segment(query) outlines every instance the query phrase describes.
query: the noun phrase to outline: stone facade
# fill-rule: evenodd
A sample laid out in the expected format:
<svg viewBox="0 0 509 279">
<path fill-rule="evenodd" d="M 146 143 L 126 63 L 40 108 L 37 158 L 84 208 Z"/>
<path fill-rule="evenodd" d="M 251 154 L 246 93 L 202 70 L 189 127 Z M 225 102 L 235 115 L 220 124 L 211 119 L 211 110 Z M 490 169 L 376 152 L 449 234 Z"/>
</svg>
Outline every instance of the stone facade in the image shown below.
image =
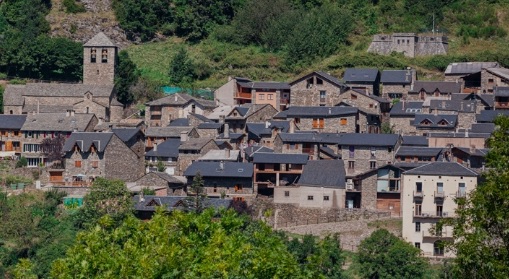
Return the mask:
<svg viewBox="0 0 509 279">
<path fill-rule="evenodd" d="M 481 92 L 484 93 L 493 93 L 494 91 L 494 87 L 505 87 L 509 86 L 509 81 L 505 78 L 495 74 L 486 69 L 482 69 L 481 74 Z"/>
<path fill-rule="evenodd" d="M 257 123 L 264 122 L 270 120 L 273 116 L 277 114 L 278 112 L 273 106 L 269 105 L 265 105 L 259 109 L 249 115 L 246 119 L 246 123 Z"/>
<path fill-rule="evenodd" d="M 301 130 L 309 131 L 313 130 L 325 133 L 356 133 L 357 115 L 355 114 L 353 115 L 347 115 L 335 117 L 331 117 L 323 118 L 325 117 L 309 118 L 300 118 L 299 121 L 296 121 L 296 125 L 300 131 Z M 323 121 L 323 126 L 320 125 L 321 121 Z"/>
<path fill-rule="evenodd" d="M 291 106 L 336 106 L 341 100 L 341 95 L 346 89 L 346 87 L 341 87 L 317 76 L 318 75 L 314 75 L 309 78 L 298 82 L 291 85 L 291 92 L 290 94 Z"/>
<path fill-rule="evenodd" d="M 213 141 L 215 140 L 210 140 L 208 143 L 203 146 L 200 150 L 190 151 L 185 151 L 179 150 L 179 155 L 177 163 L 177 166 L 175 170 L 175 175 L 183 175 L 184 171 L 195 161 L 196 161 L 201 157 L 211 150 L 218 150 L 219 148 L 215 142 Z"/>
<path fill-rule="evenodd" d="M 142 188 L 163 187 L 165 191 L 156 195 L 161 196 L 165 196 L 169 195 L 174 196 L 186 196 L 185 186 L 184 184 L 178 185 L 169 183 L 169 182 L 153 172 L 150 172 L 145 175 L 136 181 L 136 184 Z"/>
<path fill-rule="evenodd" d="M 115 66 L 117 59 L 117 47 L 93 46 L 85 46 L 84 49 L 83 82 L 84 84 L 103 85 L 114 85 L 115 70 Z"/>
<path fill-rule="evenodd" d="M 395 153 L 399 146 L 399 142 L 395 147 L 377 146 L 353 146 L 353 152 L 350 151 L 350 146 L 341 145 L 341 152 L 342 158 L 344 162 L 346 173 L 351 176 L 363 173 L 368 171 L 393 162 Z"/>
<path fill-rule="evenodd" d="M 251 196 L 253 193 L 253 178 L 244 178 L 238 177 L 234 178 L 228 177 L 203 177 L 204 185 L 206 192 L 209 197 L 220 197 L 223 195 L 226 197 L 234 197 Z M 193 177 L 188 177 L 188 185 L 191 185 L 193 181 Z"/>
<path fill-rule="evenodd" d="M 410 90 L 411 86 L 412 85 L 401 85 L 387 84 L 383 84 L 381 85 L 382 91 L 382 97 L 388 99 L 408 99 L 408 91 Z"/>
<path fill-rule="evenodd" d="M 370 97 L 366 95 L 352 90 L 348 90 L 343 94 L 341 96 L 341 102 L 348 105 L 362 109 L 365 112 L 377 115 L 383 115 L 381 114 L 390 111 L 390 103 L 383 103 Z"/>
<path fill-rule="evenodd" d="M 424 56 L 439 55 L 443 55 L 447 54 L 448 48 L 448 41 L 447 37 L 441 34 L 439 35 L 427 35 L 411 33 L 395 33 L 391 35 L 385 34 L 380 34 L 374 35 L 372 42 L 367 51 L 384 55 L 388 55 L 394 52 L 399 52 L 408 57 Z"/>
<path fill-rule="evenodd" d="M 414 116 L 391 116 L 389 122 L 390 120 L 390 126 L 394 132 L 403 135 L 416 135 L 418 134 L 417 129 L 416 127 L 412 125 L 413 119 L 414 121 Z"/>
</svg>

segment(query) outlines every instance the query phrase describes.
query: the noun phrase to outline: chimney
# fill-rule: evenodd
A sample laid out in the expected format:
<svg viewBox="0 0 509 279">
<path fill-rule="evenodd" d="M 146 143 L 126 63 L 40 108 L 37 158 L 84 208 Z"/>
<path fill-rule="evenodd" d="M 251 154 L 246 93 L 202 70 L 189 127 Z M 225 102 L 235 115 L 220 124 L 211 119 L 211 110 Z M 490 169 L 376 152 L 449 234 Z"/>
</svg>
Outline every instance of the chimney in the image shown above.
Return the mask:
<svg viewBox="0 0 509 279">
<path fill-rule="evenodd" d="M 402 110 L 405 111 L 405 107 L 406 101 L 404 98 L 401 102 L 402 102 Z"/>
<path fill-rule="evenodd" d="M 465 129 L 465 138 L 468 138 L 469 136 L 469 129 Z"/>
<path fill-rule="evenodd" d="M 446 107 L 446 101 L 444 101 L 446 100 L 442 101 L 442 108 L 445 109 Z"/>
<path fill-rule="evenodd" d="M 70 111 L 70 114 L 73 118 L 75 116 L 75 112 L 74 109 Z"/>
<path fill-rule="evenodd" d="M 140 191 L 139 196 L 139 202 L 144 202 L 145 200 L 143 192 L 143 191 L 144 190 Z"/>
<path fill-rule="evenodd" d="M 470 152 L 471 154 L 475 153 L 476 149 L 475 145 L 471 145 L 470 150 Z"/>
<path fill-rule="evenodd" d="M 464 108 L 464 104 L 462 100 L 460 103 L 460 111 L 463 111 Z"/>
<path fill-rule="evenodd" d="M 438 114 L 438 108 L 435 108 L 434 113 L 435 116 L 439 115 Z"/>
<path fill-rule="evenodd" d="M 188 136 L 186 131 L 182 131 L 180 134 L 180 138 L 181 142 L 184 142 L 188 140 Z"/>
<path fill-rule="evenodd" d="M 329 116 L 331 113 L 331 108 L 329 107 L 328 112 Z"/>
<path fill-rule="evenodd" d="M 265 128 L 268 129 L 270 127 L 271 123 L 267 121 L 265 123 Z"/>
<path fill-rule="evenodd" d="M 157 152 L 157 147 L 158 143 L 156 142 L 154 142 L 153 145 L 153 151 L 156 152 Z"/>
<path fill-rule="evenodd" d="M 219 123 L 224 123 L 225 121 L 225 115 L 220 115 L 219 118 Z"/>
<path fill-rule="evenodd" d="M 178 101 L 178 97 L 176 93 L 174 96 L 174 101 L 177 102 Z"/>
<path fill-rule="evenodd" d="M 103 123 L 103 119 L 104 118 L 100 117 L 98 119 L 98 125 L 104 124 Z"/>
<path fill-rule="evenodd" d="M 295 131 L 295 124 L 294 120 L 290 120 L 289 127 L 289 133 L 292 133 L 292 135 Z"/>
<path fill-rule="evenodd" d="M 225 123 L 224 125 L 224 129 L 223 136 L 225 138 L 230 138 L 229 129 L 229 124 Z"/>
<path fill-rule="evenodd" d="M 226 159 L 229 159 L 231 155 L 231 150 L 227 148 L 226 150 L 225 148 L 225 155 Z"/>
<path fill-rule="evenodd" d="M 219 170 L 223 171 L 224 169 L 224 162 L 222 161 L 220 161 L 219 166 Z"/>
<path fill-rule="evenodd" d="M 37 104 L 37 114 L 41 113 L 40 112 L 40 104 L 38 99 Z"/>
<path fill-rule="evenodd" d="M 69 117 L 70 115 L 70 110 L 66 110 L 66 117 Z M 35 114 L 35 113 L 34 112 L 34 114 Z"/>
</svg>

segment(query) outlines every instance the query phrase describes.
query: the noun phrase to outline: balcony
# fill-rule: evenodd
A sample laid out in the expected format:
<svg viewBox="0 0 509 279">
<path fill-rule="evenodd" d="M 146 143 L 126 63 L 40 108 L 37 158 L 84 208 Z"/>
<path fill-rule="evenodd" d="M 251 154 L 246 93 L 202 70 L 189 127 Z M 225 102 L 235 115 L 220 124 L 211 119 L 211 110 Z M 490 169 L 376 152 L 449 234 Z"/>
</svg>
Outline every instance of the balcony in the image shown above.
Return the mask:
<svg viewBox="0 0 509 279">
<path fill-rule="evenodd" d="M 326 103 L 326 98 L 320 98 L 319 101 L 321 104 Z"/>
<path fill-rule="evenodd" d="M 422 200 L 423 196 L 423 192 L 421 191 L 414 191 L 413 193 L 413 197 L 416 198 L 421 198 Z"/>
<path fill-rule="evenodd" d="M 453 238 L 453 230 L 451 229 L 442 229 L 442 231 L 441 232 L 437 232 L 428 230 L 424 230 L 422 231 L 422 235 L 423 239 L 438 239 L 449 238 Z"/>
<path fill-rule="evenodd" d="M 466 192 L 464 191 L 457 191 L 456 194 L 456 198 L 465 198 L 466 196 Z"/>
<path fill-rule="evenodd" d="M 290 100 L 289 102 L 289 99 L 280 99 L 280 105 L 284 105 L 289 104 Z"/>
<path fill-rule="evenodd" d="M 420 211 L 422 212 L 416 211 L 414 211 L 414 217 L 419 218 L 444 218 L 453 217 L 455 216 L 454 212 L 439 212 L 435 211 L 431 212 L 426 212 Z"/>
<path fill-rule="evenodd" d="M 495 105 L 495 109 L 509 109 L 509 102 L 495 102 L 494 107 Z"/>
<path fill-rule="evenodd" d="M 434 193 L 434 197 L 435 199 L 439 199 L 443 200 L 445 197 L 445 193 L 442 191 L 435 191 Z"/>
<path fill-rule="evenodd" d="M 236 93 L 235 98 L 238 99 L 248 99 L 250 100 L 252 95 L 250 94 L 252 93 L 248 93 L 238 92 L 240 93 Z"/>
</svg>

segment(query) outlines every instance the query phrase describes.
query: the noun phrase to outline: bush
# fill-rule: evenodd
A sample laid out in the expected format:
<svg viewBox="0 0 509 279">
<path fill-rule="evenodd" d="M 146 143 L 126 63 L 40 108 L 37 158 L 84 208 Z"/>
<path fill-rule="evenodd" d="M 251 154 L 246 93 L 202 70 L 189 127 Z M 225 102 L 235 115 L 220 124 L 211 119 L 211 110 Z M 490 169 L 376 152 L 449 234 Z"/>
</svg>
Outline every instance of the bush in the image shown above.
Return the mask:
<svg viewBox="0 0 509 279">
<path fill-rule="evenodd" d="M 83 4 L 82 3 L 78 3 L 74 0 L 63 0 L 63 4 L 65 8 L 67 13 L 74 13 L 72 14 L 86 12 L 86 10 Z"/>
<path fill-rule="evenodd" d="M 26 167 L 28 163 L 26 158 L 25 157 L 21 157 L 16 164 L 16 168 Z"/>
</svg>

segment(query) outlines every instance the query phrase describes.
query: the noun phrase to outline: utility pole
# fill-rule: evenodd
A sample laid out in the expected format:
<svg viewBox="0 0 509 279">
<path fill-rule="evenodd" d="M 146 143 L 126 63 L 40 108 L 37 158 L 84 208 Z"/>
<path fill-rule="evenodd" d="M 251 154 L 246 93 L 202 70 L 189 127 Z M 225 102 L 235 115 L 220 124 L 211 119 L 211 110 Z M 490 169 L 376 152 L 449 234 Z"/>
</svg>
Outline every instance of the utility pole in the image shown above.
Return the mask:
<svg viewBox="0 0 509 279">
<path fill-rule="evenodd" d="M 435 16 L 433 12 L 433 37 L 435 34 Z"/>
</svg>

